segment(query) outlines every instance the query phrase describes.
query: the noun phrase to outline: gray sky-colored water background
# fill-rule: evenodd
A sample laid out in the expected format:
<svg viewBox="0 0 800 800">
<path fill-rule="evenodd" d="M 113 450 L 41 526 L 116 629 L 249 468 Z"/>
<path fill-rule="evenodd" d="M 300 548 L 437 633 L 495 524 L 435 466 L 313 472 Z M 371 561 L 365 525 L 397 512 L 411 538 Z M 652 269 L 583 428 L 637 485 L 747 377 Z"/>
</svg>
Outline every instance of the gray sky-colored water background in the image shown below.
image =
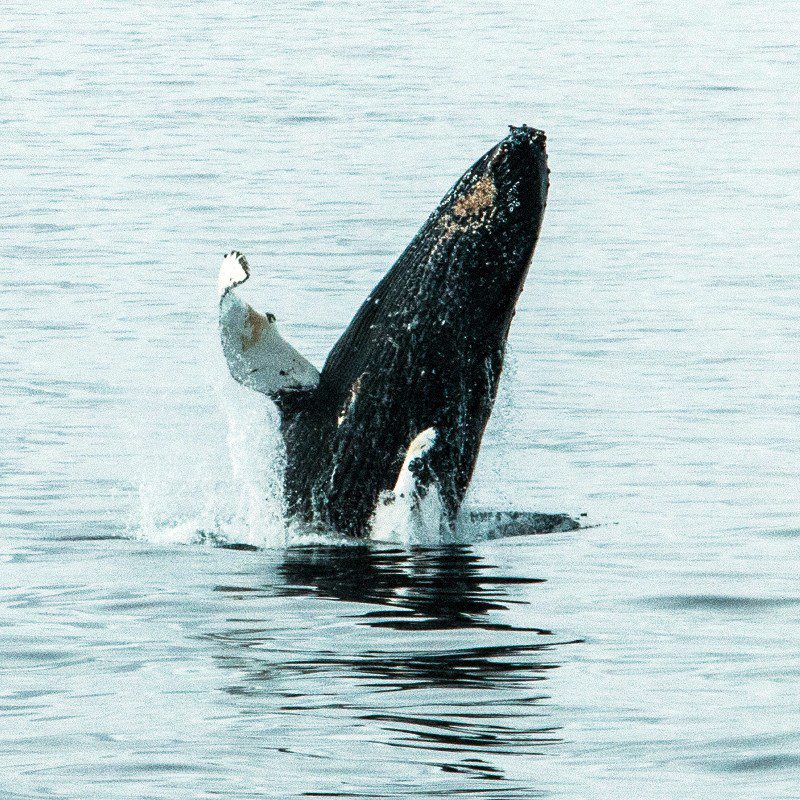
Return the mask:
<svg viewBox="0 0 800 800">
<path fill-rule="evenodd" d="M 0 791 L 3 800 L 265 798 L 800 798 L 800 466 L 800 283 L 800 79 L 796 2 L 430 3 L 100 2 L 3 3 L 0 19 Z M 541 237 L 511 333 L 509 358 L 469 501 L 483 507 L 587 514 L 585 530 L 433 550 L 286 547 L 274 496 L 274 411 L 227 376 L 216 331 L 215 279 L 223 251 L 240 248 L 254 268 L 246 299 L 278 316 L 287 335 L 318 366 L 361 302 L 460 173 L 515 125 L 525 123 L 547 130 L 552 189 Z M 261 546 L 247 551 L 213 547 L 213 539 Z"/>
</svg>

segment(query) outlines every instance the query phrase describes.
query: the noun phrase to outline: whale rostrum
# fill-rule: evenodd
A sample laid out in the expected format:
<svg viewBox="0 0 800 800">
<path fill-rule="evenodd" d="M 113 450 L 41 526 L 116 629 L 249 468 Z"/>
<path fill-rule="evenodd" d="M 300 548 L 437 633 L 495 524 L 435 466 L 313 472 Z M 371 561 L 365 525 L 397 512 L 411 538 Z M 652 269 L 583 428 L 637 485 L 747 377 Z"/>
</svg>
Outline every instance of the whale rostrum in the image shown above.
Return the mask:
<svg viewBox="0 0 800 800">
<path fill-rule="evenodd" d="M 258 313 L 236 296 L 234 288 L 249 278 L 247 259 L 235 250 L 225 257 L 219 283 L 221 337 L 230 372 L 237 381 L 270 396 L 281 410 L 281 427 L 286 446 L 285 497 L 289 516 L 354 537 L 390 538 L 399 525 L 427 524 L 438 513 L 442 527 L 453 526 L 469 484 L 496 395 L 509 328 L 539 234 L 549 186 L 544 132 L 525 126 L 511 128 L 511 133 L 474 163 L 451 188 L 398 259 L 362 305 L 319 371 L 279 335 L 274 315 Z"/>
</svg>

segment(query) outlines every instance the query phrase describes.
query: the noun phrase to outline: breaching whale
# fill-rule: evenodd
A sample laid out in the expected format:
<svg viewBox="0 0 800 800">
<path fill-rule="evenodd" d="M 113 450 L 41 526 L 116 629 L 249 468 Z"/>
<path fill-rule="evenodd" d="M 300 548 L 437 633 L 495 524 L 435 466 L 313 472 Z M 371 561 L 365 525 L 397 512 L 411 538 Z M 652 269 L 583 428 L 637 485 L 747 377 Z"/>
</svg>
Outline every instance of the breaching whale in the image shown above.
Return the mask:
<svg viewBox="0 0 800 800">
<path fill-rule="evenodd" d="M 286 449 L 285 500 L 289 517 L 350 536 L 390 540 L 416 530 L 449 529 L 454 525 L 473 472 L 483 434 L 495 400 L 509 328 L 540 231 L 549 184 L 544 132 L 524 126 L 511 128 L 511 133 L 474 163 L 452 187 L 387 274 L 372 291 L 330 353 L 320 372 L 279 335 L 274 315 L 257 313 L 232 290 L 250 277 L 250 266 L 238 250 L 225 256 L 219 279 L 221 340 L 231 374 L 237 381 L 271 397 L 279 408 Z M 569 517 L 558 515 L 550 527 L 575 527 Z"/>
</svg>

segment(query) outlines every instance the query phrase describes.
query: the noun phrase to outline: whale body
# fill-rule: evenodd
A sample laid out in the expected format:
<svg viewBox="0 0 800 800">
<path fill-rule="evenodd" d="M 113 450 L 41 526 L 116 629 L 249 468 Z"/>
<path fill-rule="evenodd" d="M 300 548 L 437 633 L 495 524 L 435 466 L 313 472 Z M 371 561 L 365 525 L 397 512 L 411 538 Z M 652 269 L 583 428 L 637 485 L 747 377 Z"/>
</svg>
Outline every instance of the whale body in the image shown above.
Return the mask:
<svg viewBox="0 0 800 800">
<path fill-rule="evenodd" d="M 247 261 L 237 250 L 227 255 L 220 273 L 220 323 L 223 347 L 233 378 L 271 397 L 281 411 L 281 427 L 286 446 L 285 499 L 288 516 L 353 537 L 391 538 L 404 526 L 451 528 L 455 523 L 474 469 L 484 431 L 496 396 L 509 329 L 540 231 L 549 184 L 544 132 L 524 126 L 511 128 L 510 134 L 476 161 L 452 187 L 399 258 L 368 297 L 330 353 L 320 372 L 279 335 L 274 316 L 260 314 L 240 300 L 232 289 L 250 276 Z"/>
</svg>

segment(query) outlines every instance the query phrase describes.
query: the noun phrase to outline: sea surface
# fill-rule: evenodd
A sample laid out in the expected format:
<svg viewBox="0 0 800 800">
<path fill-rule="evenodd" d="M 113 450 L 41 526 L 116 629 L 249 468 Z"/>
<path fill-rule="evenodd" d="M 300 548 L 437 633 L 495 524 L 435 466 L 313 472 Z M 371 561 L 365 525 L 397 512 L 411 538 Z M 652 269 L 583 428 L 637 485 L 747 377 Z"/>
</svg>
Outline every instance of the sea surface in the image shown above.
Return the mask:
<svg viewBox="0 0 800 800">
<path fill-rule="evenodd" d="M 800 798 L 800 79 L 796 2 L 407 2 L 21 2 L 10 0 L 0 10 L 0 777 L 1 800 L 175 800 L 289 798 L 649 798 Z M 242 249 L 254 270 L 244 295 L 259 309 L 276 313 L 285 333 L 318 367 L 352 315 L 455 179 L 515 123 L 547 130 L 552 184 L 542 234 L 511 333 L 509 359 L 468 502 L 476 507 L 584 514 L 582 530 L 433 549 L 298 544 L 281 524 L 275 414 L 268 401 L 232 383 L 222 358 L 216 331 L 216 276 L 224 251 Z"/>
</svg>

